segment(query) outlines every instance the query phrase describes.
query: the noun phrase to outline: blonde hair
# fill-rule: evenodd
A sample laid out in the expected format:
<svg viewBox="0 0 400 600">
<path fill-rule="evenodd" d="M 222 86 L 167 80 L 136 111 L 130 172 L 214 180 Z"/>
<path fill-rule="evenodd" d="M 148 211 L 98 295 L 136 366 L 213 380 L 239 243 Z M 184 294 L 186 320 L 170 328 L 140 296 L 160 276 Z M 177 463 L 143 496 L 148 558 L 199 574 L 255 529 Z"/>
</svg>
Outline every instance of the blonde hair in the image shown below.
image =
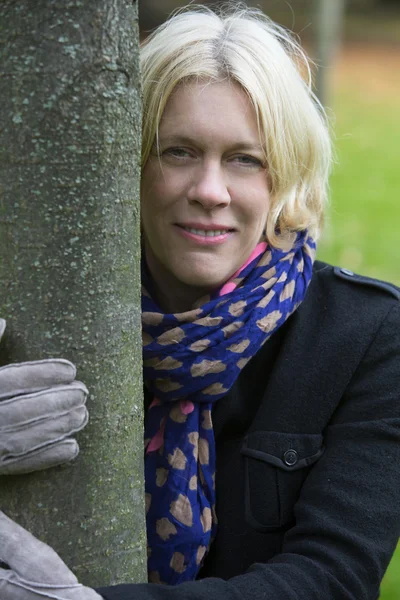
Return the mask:
<svg viewBox="0 0 400 600">
<path fill-rule="evenodd" d="M 312 92 L 310 69 L 307 59 L 298 44 L 288 32 L 274 23 L 259 10 L 236 4 L 215 11 L 202 6 L 190 6 L 174 14 L 144 41 L 141 52 L 141 62 L 143 86 L 143 145 L 142 160 L 145 164 L 158 133 L 159 124 L 168 99 L 178 84 L 191 78 L 218 81 L 228 80 L 238 83 L 247 94 L 256 112 L 261 139 L 265 150 L 270 185 L 271 203 L 266 225 L 267 240 L 276 247 L 285 248 L 292 243 L 295 232 L 307 229 L 315 240 L 321 231 L 331 159 L 331 143 L 324 111 Z"/>
</svg>

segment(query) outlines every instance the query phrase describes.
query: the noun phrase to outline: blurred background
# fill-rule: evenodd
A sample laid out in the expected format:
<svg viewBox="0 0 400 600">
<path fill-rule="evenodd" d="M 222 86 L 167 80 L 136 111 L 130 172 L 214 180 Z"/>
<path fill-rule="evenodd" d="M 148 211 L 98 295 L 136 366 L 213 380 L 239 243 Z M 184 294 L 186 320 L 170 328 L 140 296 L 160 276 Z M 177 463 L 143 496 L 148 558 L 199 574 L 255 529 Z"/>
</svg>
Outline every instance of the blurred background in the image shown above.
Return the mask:
<svg viewBox="0 0 400 600">
<path fill-rule="evenodd" d="M 400 0 L 267 0 L 255 2 L 248 0 L 247 5 L 261 7 L 271 18 L 295 32 L 312 58 L 319 64 L 324 63 L 314 74 L 317 84 L 321 76 L 326 80 L 323 100 L 331 120 L 337 155 L 331 182 L 331 202 L 324 235 L 319 245 L 318 258 L 370 276 L 388 280 L 400 285 L 400 204 L 398 197 L 400 186 L 400 171 L 398 158 L 400 147 Z M 140 0 L 140 22 L 143 37 L 178 7 L 188 3 L 183 0 Z M 327 6 L 326 35 L 318 38 L 322 20 L 320 12 L 322 3 Z M 330 35 L 336 37 L 330 50 L 323 47 Z M 338 19 L 341 8 L 343 13 L 342 23 L 335 27 L 334 19 Z M 204 4 L 216 4 L 205 0 Z M 400 600 L 400 578 L 398 596 Z"/>
<path fill-rule="evenodd" d="M 247 1 L 248 6 L 258 6 L 273 19 L 296 33 L 311 58 L 320 66 L 314 70 L 315 82 L 331 121 L 336 150 L 336 161 L 331 180 L 331 198 L 325 230 L 319 245 L 318 258 L 369 276 L 388 280 L 400 285 L 400 160 L 400 0 L 265 0 L 256 2 Z M 188 3 L 176 0 L 140 0 L 140 22 L 143 37 L 166 18 L 171 11 Z M 400 546 L 391 563 L 382 585 L 381 600 L 400 600 Z"/>
</svg>

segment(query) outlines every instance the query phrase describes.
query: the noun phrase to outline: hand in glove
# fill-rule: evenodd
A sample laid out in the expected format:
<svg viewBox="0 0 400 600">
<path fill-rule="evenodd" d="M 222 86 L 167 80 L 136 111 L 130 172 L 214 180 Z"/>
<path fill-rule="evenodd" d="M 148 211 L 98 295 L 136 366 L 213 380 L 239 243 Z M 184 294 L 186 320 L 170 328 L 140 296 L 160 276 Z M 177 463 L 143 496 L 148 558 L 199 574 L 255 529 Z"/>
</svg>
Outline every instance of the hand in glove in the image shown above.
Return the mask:
<svg viewBox="0 0 400 600">
<path fill-rule="evenodd" d="M 92 589 L 79 584 L 75 576 L 53 550 L 10 519 L 0 511 L 0 560 L 7 565 L 9 569 L 0 568 L 0 600 L 43 600 L 47 599 L 66 600 L 102 600 L 101 596 Z"/>
<path fill-rule="evenodd" d="M 89 419 L 85 403 L 88 392 L 84 384 L 75 380 L 76 369 L 72 363 L 63 359 L 46 359 L 40 361 L 12 364 L 0 368 L 0 475 L 17 474 L 44 469 L 70 461 L 76 457 L 79 451 L 78 443 L 69 437 L 84 427 Z M 0 318 L 0 341 L 5 329 L 5 321 Z"/>
</svg>

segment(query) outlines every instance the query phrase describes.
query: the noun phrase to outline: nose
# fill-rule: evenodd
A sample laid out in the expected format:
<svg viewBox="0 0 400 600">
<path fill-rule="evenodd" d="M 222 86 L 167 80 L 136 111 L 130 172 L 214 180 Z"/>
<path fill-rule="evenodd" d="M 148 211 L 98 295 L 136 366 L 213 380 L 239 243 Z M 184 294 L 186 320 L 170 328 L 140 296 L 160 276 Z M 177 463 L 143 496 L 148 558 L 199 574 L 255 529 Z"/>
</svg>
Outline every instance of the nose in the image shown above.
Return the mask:
<svg viewBox="0 0 400 600">
<path fill-rule="evenodd" d="M 194 178 L 188 192 L 188 199 L 190 203 L 196 203 L 200 204 L 207 210 L 211 210 L 217 206 L 221 207 L 226 206 L 230 203 L 231 199 L 226 180 L 220 164 L 202 164 L 194 175 Z"/>
</svg>

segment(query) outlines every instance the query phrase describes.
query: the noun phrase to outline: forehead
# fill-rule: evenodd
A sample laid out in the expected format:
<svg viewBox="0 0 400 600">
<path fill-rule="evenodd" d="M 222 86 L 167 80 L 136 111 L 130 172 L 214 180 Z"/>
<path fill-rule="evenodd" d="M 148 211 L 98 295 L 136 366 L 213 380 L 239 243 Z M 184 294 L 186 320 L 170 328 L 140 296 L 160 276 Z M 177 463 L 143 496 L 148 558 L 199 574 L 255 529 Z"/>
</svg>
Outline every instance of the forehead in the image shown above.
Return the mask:
<svg viewBox="0 0 400 600">
<path fill-rule="evenodd" d="M 185 82 L 178 85 L 168 100 L 160 124 L 159 131 L 160 137 L 177 136 L 217 136 L 229 140 L 240 141 L 254 143 L 259 141 L 259 134 L 256 113 L 245 91 L 235 82 L 225 81 L 223 82 Z"/>
</svg>

